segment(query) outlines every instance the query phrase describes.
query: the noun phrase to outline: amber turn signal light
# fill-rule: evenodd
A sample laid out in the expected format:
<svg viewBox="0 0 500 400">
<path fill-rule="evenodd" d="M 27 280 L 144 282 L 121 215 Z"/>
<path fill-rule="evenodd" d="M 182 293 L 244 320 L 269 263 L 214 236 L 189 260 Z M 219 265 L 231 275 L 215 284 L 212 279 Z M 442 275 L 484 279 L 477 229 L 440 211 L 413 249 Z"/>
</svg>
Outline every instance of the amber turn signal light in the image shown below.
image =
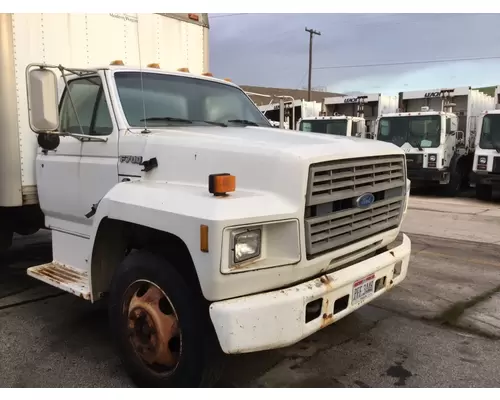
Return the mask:
<svg viewBox="0 0 500 400">
<path fill-rule="evenodd" d="M 217 196 L 221 196 L 225 195 L 229 192 L 234 192 L 236 187 L 235 176 L 231 175 L 228 173 L 220 173 L 218 174 L 213 174 L 209 175 L 209 192 Z"/>
<path fill-rule="evenodd" d="M 209 252 L 209 248 L 208 241 L 209 243 L 208 234 L 208 226 L 206 225 L 200 225 L 200 250 L 203 252 L 207 253 Z"/>
</svg>

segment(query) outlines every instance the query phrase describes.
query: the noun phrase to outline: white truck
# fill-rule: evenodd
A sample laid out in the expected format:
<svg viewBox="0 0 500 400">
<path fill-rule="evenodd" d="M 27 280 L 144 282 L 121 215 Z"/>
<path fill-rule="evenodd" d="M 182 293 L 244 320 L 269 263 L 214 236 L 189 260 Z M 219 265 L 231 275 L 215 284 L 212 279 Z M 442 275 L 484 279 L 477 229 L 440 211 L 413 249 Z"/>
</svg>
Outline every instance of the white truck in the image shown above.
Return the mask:
<svg viewBox="0 0 500 400">
<path fill-rule="evenodd" d="M 493 98 L 477 90 L 467 87 L 445 89 L 435 89 L 424 91 L 413 91 L 400 93 L 400 107 L 398 112 L 381 115 L 377 121 L 376 140 L 394 143 L 405 151 L 409 178 L 415 186 L 440 186 L 448 196 L 456 196 L 462 188 L 468 184 L 469 173 L 472 169 L 477 119 L 482 111 L 491 107 Z"/>
<path fill-rule="evenodd" d="M 373 138 L 374 134 L 376 119 L 383 113 L 387 113 L 396 112 L 398 105 L 398 100 L 397 96 L 384 95 L 379 93 L 354 96 L 338 96 L 325 98 L 322 105 L 322 116 L 312 117 L 299 121 L 298 125 L 298 129 L 303 131 L 369 138 Z"/>
<path fill-rule="evenodd" d="M 494 187 L 500 187 L 500 89 L 500 85 L 495 88 L 494 106 L 484 111 L 481 115 L 478 127 L 478 132 L 476 139 L 475 153 L 472 173 L 471 174 L 471 182 L 475 185 L 476 197 L 481 200 L 491 200 Z"/>
<path fill-rule="evenodd" d="M 266 116 L 274 126 L 279 126 L 280 122 L 280 117 L 283 118 L 284 129 L 296 130 L 301 118 L 307 118 L 320 115 L 321 104 L 314 101 L 308 101 L 301 99 L 285 99 L 282 105 L 278 102 L 259 106 L 259 110 Z M 281 106 L 283 109 L 279 110 Z"/>
<path fill-rule="evenodd" d="M 30 172 L 45 226 L 52 231 L 53 262 L 28 268 L 28 275 L 92 302 L 109 299 L 110 327 L 125 369 L 138 386 L 209 386 L 217 377 L 220 355 L 260 351 L 290 345 L 335 322 L 402 282 L 406 277 L 412 244 L 406 235 L 396 242 L 408 204 L 410 183 L 406 176 L 404 152 L 392 144 L 380 142 L 356 142 L 346 138 L 274 129 L 248 96 L 234 83 L 199 73 L 169 71 L 144 64 L 156 61 L 157 54 L 141 50 L 142 59 L 137 67 L 99 61 L 94 68 L 81 58 L 82 66 L 66 67 L 57 62 L 56 43 L 45 63 L 35 63 L 41 49 L 17 59 L 12 15 L 1 14 L 1 98 L 2 116 L 9 119 L 9 125 L 2 120 L 2 179 L 0 189 L 4 195 L 19 189 L 19 175 Z M 113 55 L 103 37 L 104 55 Z M 12 205 L 2 202 L 3 212 Z"/>
</svg>

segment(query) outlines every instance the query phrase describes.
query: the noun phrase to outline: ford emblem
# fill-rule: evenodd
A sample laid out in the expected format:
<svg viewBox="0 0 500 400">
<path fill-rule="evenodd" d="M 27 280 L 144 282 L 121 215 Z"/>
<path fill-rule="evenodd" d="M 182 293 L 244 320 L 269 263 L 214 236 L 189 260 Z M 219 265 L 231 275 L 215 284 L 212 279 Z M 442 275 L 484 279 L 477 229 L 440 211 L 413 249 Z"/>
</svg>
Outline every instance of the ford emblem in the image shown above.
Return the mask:
<svg viewBox="0 0 500 400">
<path fill-rule="evenodd" d="M 375 200 L 374 194 L 370 193 L 365 193 L 357 198 L 355 201 L 357 207 L 362 208 L 366 208 L 373 204 Z"/>
</svg>

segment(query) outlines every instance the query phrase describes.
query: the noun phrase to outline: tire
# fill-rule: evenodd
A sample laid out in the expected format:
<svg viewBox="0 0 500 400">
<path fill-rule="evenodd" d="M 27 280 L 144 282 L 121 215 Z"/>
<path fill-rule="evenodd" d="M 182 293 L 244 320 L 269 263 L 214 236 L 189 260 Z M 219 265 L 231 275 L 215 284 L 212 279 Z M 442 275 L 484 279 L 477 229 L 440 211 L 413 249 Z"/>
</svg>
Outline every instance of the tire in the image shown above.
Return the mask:
<svg viewBox="0 0 500 400">
<path fill-rule="evenodd" d="M 451 173 L 450 180 L 448 184 L 444 188 L 445 195 L 449 197 L 456 197 L 460 193 L 463 183 L 463 179 L 462 168 L 460 164 L 457 164 L 455 168 Z"/>
<path fill-rule="evenodd" d="M 490 185 L 481 184 L 477 183 L 475 188 L 476 194 L 476 198 L 479 200 L 486 201 L 490 201 L 492 198 L 493 187 Z"/>
<path fill-rule="evenodd" d="M 0 230 L 0 251 L 4 251 L 9 249 L 11 247 L 13 238 L 13 232 L 9 230 L 1 229 Z"/>
<path fill-rule="evenodd" d="M 135 384 L 140 387 L 199 387 L 210 386 L 216 382 L 222 367 L 223 355 L 208 316 L 208 307 L 204 309 L 202 300 L 194 292 L 171 264 L 162 257 L 143 250 L 131 252 L 117 269 L 112 282 L 109 297 L 109 316 L 111 332 L 119 355 L 126 371 Z"/>
<path fill-rule="evenodd" d="M 23 228 L 18 228 L 16 229 L 16 233 L 23 236 L 27 236 L 32 235 L 38 232 L 39 230 L 39 228 L 35 227 L 21 227 Z"/>
</svg>

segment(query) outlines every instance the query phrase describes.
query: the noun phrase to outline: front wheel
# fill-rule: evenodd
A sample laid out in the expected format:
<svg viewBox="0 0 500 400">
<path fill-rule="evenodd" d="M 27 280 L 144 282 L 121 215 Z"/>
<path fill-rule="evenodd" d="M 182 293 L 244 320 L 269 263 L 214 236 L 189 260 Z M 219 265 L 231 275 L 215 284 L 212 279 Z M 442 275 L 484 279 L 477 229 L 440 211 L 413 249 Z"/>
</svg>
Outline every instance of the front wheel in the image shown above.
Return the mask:
<svg viewBox="0 0 500 400">
<path fill-rule="evenodd" d="M 461 165 L 457 165 L 454 170 L 450 171 L 450 180 L 448 184 L 446 184 L 444 190 L 446 195 L 450 197 L 455 197 L 460 193 L 463 183 L 463 178 L 462 169 Z"/>
<path fill-rule="evenodd" d="M 492 194 L 493 190 L 491 185 L 487 185 L 478 183 L 476 185 L 476 197 L 478 200 L 489 201 L 492 199 Z"/>
<path fill-rule="evenodd" d="M 127 256 L 116 272 L 110 289 L 110 320 L 112 333 L 125 369 L 136 385 L 143 387 L 189 387 L 210 386 L 218 377 L 213 371 L 220 366 L 220 348 L 212 328 L 204 315 L 200 300 L 194 295 L 192 290 L 172 266 L 164 258 L 145 251 L 136 251 Z"/>
</svg>

